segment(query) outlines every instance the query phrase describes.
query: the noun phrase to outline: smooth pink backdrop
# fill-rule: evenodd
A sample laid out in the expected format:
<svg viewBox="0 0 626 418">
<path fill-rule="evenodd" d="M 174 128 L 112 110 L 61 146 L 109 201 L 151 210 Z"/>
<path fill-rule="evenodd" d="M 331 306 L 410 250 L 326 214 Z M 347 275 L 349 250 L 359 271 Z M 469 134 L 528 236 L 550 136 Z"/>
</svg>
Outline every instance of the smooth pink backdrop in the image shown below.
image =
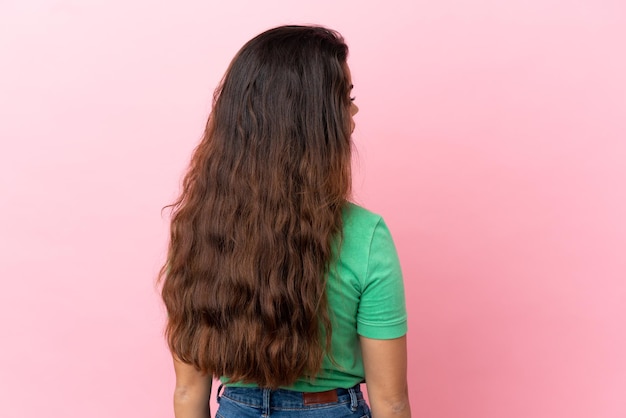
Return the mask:
<svg viewBox="0 0 626 418">
<path fill-rule="evenodd" d="M 414 417 L 449 418 L 622 418 L 626 416 L 626 56 L 626 7 L 622 0 L 394 1 L 281 1 L 181 2 L 88 0 L 4 0 L 0 2 L 0 409 L 4 418 L 64 417 L 171 417 L 173 373 L 162 335 L 163 312 L 153 280 L 164 258 L 168 219 L 159 210 L 175 197 L 183 171 L 204 126 L 213 90 L 235 52 L 247 40 L 266 28 L 285 23 L 320 23 L 341 31 L 352 48 L 350 59 L 359 111 L 354 139 L 359 152 L 355 164 L 355 200 L 384 215 L 396 239 L 405 274 L 409 312 L 409 384 Z"/>
</svg>

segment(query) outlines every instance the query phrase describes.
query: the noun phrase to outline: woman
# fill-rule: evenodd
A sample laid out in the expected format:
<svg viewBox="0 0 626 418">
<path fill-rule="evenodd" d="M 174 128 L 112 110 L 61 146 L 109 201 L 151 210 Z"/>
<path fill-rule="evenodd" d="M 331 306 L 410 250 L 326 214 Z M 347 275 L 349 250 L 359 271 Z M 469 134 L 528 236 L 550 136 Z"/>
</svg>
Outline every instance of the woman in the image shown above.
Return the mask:
<svg viewBox="0 0 626 418">
<path fill-rule="evenodd" d="M 214 96 L 214 102 L 203 139 L 194 152 L 180 198 L 174 203 L 168 259 L 162 271 L 163 297 L 168 312 L 167 339 L 174 358 L 176 381 L 174 400 L 176 418 L 208 417 L 212 377 L 219 377 L 225 387 L 218 399 L 220 417 L 296 416 L 353 417 L 371 416 L 359 387 L 365 378 L 374 418 L 410 416 L 406 378 L 406 316 L 402 280 L 397 255 L 387 228 L 379 216 L 348 202 L 351 186 L 351 139 L 357 107 L 351 97 L 351 75 L 346 61 L 348 50 L 339 33 L 320 27 L 284 26 L 264 32 L 247 43 L 234 58 Z"/>
</svg>

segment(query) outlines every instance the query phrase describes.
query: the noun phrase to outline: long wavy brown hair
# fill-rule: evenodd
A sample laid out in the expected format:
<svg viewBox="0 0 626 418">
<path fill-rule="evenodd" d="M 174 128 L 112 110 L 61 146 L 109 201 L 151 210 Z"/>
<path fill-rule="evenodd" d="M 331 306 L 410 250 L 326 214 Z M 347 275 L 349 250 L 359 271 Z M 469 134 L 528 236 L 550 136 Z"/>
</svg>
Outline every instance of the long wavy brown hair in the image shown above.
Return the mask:
<svg viewBox="0 0 626 418">
<path fill-rule="evenodd" d="M 320 369 L 323 357 L 329 350 L 332 332 L 326 297 L 327 273 L 341 241 L 342 212 L 351 190 L 350 87 L 346 71 L 348 49 L 339 33 L 320 27 L 284 26 L 264 32 L 247 43 L 235 56 L 215 93 L 213 105 L 203 138 L 195 150 L 178 199 L 172 204 L 171 235 L 167 260 L 159 276 L 163 283 L 162 294 L 168 313 L 166 336 L 172 353 L 181 360 L 212 375 L 273 388 L 290 385 L 299 377 L 314 378 Z"/>
</svg>

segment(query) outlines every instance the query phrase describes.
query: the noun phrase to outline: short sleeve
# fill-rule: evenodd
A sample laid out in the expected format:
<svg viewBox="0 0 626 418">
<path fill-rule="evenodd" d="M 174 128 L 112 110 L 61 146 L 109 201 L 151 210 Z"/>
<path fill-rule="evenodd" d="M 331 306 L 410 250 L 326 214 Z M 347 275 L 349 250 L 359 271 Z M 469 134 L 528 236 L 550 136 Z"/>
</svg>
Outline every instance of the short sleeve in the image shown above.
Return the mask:
<svg viewBox="0 0 626 418">
<path fill-rule="evenodd" d="M 407 317 L 403 279 L 399 261 L 393 240 L 384 220 L 380 219 L 374 230 L 371 241 L 367 266 L 366 275 L 362 282 L 361 295 L 357 315 L 357 333 L 365 337 L 375 339 L 388 339 L 399 338 L 407 333 Z"/>
</svg>

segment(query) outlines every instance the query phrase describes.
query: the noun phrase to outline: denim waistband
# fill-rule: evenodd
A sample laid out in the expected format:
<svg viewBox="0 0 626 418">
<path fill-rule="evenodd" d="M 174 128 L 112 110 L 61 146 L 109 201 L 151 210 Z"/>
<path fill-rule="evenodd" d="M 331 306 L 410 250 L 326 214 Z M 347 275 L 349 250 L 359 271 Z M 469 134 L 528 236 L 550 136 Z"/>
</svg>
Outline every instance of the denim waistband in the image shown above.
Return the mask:
<svg viewBox="0 0 626 418">
<path fill-rule="evenodd" d="M 258 408 L 264 410 L 279 410 L 300 409 L 308 407 L 304 403 L 303 396 L 303 392 L 280 389 L 273 390 L 254 387 L 237 387 L 225 386 L 222 395 L 218 389 L 217 396 L 218 404 L 222 396 L 233 401 L 241 403 L 254 408 Z M 351 409 L 356 410 L 358 405 L 358 401 L 363 399 L 363 394 L 360 388 L 360 383 L 353 387 L 345 389 L 341 388 L 335 389 L 337 392 L 337 404 L 350 404 Z"/>
</svg>

